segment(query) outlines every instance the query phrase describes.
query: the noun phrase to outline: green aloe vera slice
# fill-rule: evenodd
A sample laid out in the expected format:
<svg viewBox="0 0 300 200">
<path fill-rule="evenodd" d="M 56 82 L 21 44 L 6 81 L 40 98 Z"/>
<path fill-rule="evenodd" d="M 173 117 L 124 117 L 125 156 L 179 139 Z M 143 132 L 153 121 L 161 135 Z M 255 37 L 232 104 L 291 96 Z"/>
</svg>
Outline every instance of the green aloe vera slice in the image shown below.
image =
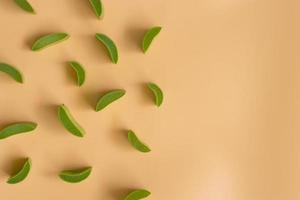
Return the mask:
<svg viewBox="0 0 300 200">
<path fill-rule="evenodd" d="M 72 134 L 79 137 L 83 137 L 85 133 L 84 129 L 78 124 L 71 114 L 69 110 L 65 105 L 60 105 L 58 109 L 58 116 L 61 122 L 66 129 L 67 130 Z"/>
<path fill-rule="evenodd" d="M 75 61 L 70 61 L 69 64 L 73 69 L 76 73 L 77 77 L 77 84 L 79 87 L 83 85 L 85 81 L 85 71 L 81 64 Z"/>
<path fill-rule="evenodd" d="M 31 162 L 30 158 L 27 158 L 21 169 L 14 175 L 10 177 L 7 181 L 7 183 L 12 184 L 16 184 L 24 180 L 28 175 L 30 171 L 31 167 Z"/>
<path fill-rule="evenodd" d="M 22 75 L 20 71 L 14 67 L 8 64 L 4 63 L 0 63 L 0 71 L 1 71 L 7 74 L 12 78 L 19 83 L 23 83 L 23 79 Z"/>
<path fill-rule="evenodd" d="M 69 38 L 70 37 L 67 33 L 63 33 L 61 32 L 59 33 L 52 33 L 41 37 L 35 41 L 32 47 L 32 50 L 35 51 L 41 50 L 45 48 L 53 45 L 63 41 Z"/>
<path fill-rule="evenodd" d="M 4 139 L 9 137 L 15 135 L 22 133 L 29 132 L 35 130 L 37 126 L 37 124 L 32 122 L 23 122 L 21 123 L 15 123 L 7 126 L 1 130 L 0 131 L 0 139 Z"/>
<path fill-rule="evenodd" d="M 142 49 L 144 53 L 146 53 L 150 46 L 154 38 L 158 35 L 162 28 L 160 27 L 154 27 L 150 29 L 149 29 L 144 36 L 144 38 L 142 44 Z"/>
<path fill-rule="evenodd" d="M 116 46 L 114 42 L 107 36 L 101 33 L 96 33 L 96 39 L 98 40 L 105 46 L 108 51 L 112 62 L 115 64 L 118 62 L 118 51 Z"/>
<path fill-rule="evenodd" d="M 155 98 L 155 102 L 156 106 L 159 106 L 157 107 L 161 106 L 161 105 L 163 101 L 164 97 L 163 93 L 159 86 L 154 83 L 148 83 L 148 87 L 152 92 Z"/>
<path fill-rule="evenodd" d="M 88 167 L 83 169 L 77 170 L 68 170 L 62 171 L 59 175 L 60 178 L 66 182 L 72 183 L 76 183 L 80 182 L 84 180 L 91 174 L 92 168 L 93 167 Z"/>
<path fill-rule="evenodd" d="M 96 109 L 95 109 L 97 112 L 103 109 L 110 104 L 120 98 L 125 95 L 126 91 L 122 89 L 116 89 L 118 90 L 113 90 L 109 92 L 108 92 L 101 97 L 98 101 L 96 107 Z"/>
<path fill-rule="evenodd" d="M 33 8 L 27 0 L 14 0 L 17 5 L 25 11 L 31 13 L 31 14 L 35 14 L 35 12 Z"/>
<path fill-rule="evenodd" d="M 135 190 L 131 192 L 126 196 L 124 200 L 139 200 L 147 197 L 152 193 L 144 189 L 138 189 L 136 190 Z"/>
<path fill-rule="evenodd" d="M 132 130 L 129 130 L 128 133 L 128 140 L 133 147 L 139 151 L 144 153 L 149 152 L 152 150 L 145 144 L 141 141 L 140 140 Z"/>
<path fill-rule="evenodd" d="M 101 0 L 89 0 L 90 3 L 93 9 L 96 16 L 100 19 L 103 17 L 104 11 L 103 5 Z"/>
</svg>

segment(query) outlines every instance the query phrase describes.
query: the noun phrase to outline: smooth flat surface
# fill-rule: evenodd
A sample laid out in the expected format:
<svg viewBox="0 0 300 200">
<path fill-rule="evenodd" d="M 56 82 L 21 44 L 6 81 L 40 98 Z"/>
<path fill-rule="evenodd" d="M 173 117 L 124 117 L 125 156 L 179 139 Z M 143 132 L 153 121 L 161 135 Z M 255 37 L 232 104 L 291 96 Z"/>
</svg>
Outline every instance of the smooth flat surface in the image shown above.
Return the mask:
<svg viewBox="0 0 300 200">
<path fill-rule="evenodd" d="M 132 0 L 103 0 L 105 11 L 104 20 L 97 20 L 87 0 L 30 0 L 38 15 L 30 15 L 19 9 L 12 0 L 0 0 L 0 61 L 17 66 L 23 73 L 25 81 L 23 85 L 16 83 L 4 74 L 0 74 L 0 126 L 17 121 L 33 121 L 40 124 L 34 134 L 24 134 L 0 141 L 0 199 L 11 200 L 45 200 L 62 199 L 71 200 L 122 200 L 127 192 L 136 188 L 145 188 L 152 192 L 149 200 L 296 200 L 300 199 L 300 122 L 299 18 L 300 1 L 258 0 L 154 0 L 150 1 Z M 87 133 L 83 139 L 77 138 L 66 132 L 57 117 L 57 105 L 63 103 L 67 105 L 76 119 L 85 129 Z M 68 32 L 71 36 L 69 40 L 39 52 L 31 52 L 30 47 L 38 36 L 51 32 Z M 19 158 L 32 157 L 32 170 L 25 182 L 16 185 L 9 185 L 5 183 Z M 81 184 L 68 184 L 60 180 L 56 174 L 62 170 L 93 165 L 92 175 Z M 92 111 L 97 99 L 105 90 L 123 88 L 128 92 L 124 97 L 99 113 Z M 118 65 L 111 64 L 103 47 L 95 38 L 96 31 L 109 35 L 118 45 L 120 56 Z M 153 149 L 148 155 L 137 152 L 126 142 L 125 129 L 133 129 L 140 138 Z M 145 56 L 140 49 L 141 37 L 146 29 L 160 24 L 163 28 Z M 76 60 L 86 67 L 87 81 L 83 88 L 78 88 L 67 64 L 71 60 Z M 144 84 L 150 81 L 157 83 L 165 92 L 165 101 L 159 110 L 154 106 Z"/>
</svg>

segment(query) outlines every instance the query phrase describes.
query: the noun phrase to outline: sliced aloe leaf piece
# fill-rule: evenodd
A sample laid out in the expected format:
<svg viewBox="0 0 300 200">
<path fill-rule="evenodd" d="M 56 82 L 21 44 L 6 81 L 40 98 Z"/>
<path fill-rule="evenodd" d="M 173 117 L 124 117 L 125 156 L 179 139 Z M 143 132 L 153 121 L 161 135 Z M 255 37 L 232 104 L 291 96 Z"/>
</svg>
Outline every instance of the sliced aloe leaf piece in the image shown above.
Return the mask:
<svg viewBox="0 0 300 200">
<path fill-rule="evenodd" d="M 85 71 L 82 65 L 79 63 L 75 61 L 70 61 L 69 64 L 76 73 L 77 77 L 77 84 L 79 87 L 83 85 L 85 81 Z"/>
<path fill-rule="evenodd" d="M 30 171 L 31 167 L 31 159 L 29 158 L 27 158 L 21 169 L 14 175 L 10 177 L 7 181 L 7 183 L 12 184 L 16 184 L 24 180 L 28 175 Z"/>
<path fill-rule="evenodd" d="M 139 151 L 144 153 L 149 152 L 152 150 L 138 138 L 135 133 L 131 130 L 129 130 L 128 133 L 128 140 L 133 147 Z"/>
<path fill-rule="evenodd" d="M 91 174 L 92 168 L 93 167 L 88 167 L 86 168 L 77 170 L 68 170 L 62 171 L 59 175 L 60 178 L 66 182 L 72 183 L 76 183 L 80 182 L 84 180 Z"/>
<path fill-rule="evenodd" d="M 113 90 L 108 92 L 101 97 L 98 101 L 96 107 L 96 109 L 95 109 L 97 112 L 103 109 L 110 104 L 120 98 L 125 95 L 126 91 L 122 89 L 116 89 L 118 90 Z"/>
<path fill-rule="evenodd" d="M 104 11 L 103 5 L 101 0 L 89 0 L 90 3 L 96 16 L 100 19 L 103 17 Z"/>
<path fill-rule="evenodd" d="M 164 96 L 162 91 L 159 86 L 154 83 L 148 83 L 147 85 L 148 87 L 152 92 L 155 98 L 155 102 L 156 106 L 159 106 L 157 107 L 161 106 L 162 102 L 163 102 Z"/>
<path fill-rule="evenodd" d="M 31 14 L 35 14 L 35 12 L 33 8 L 30 3 L 26 0 L 14 0 L 17 5 L 25 11 L 31 13 Z"/>
<path fill-rule="evenodd" d="M 57 33 L 52 33 L 41 37 L 35 41 L 32 47 L 32 50 L 35 51 L 41 50 L 45 48 L 53 45 L 63 41 L 69 38 L 70 36 L 66 33 L 61 32 Z"/>
<path fill-rule="evenodd" d="M 144 189 L 138 189 L 136 190 L 135 190 L 131 192 L 126 196 L 124 200 L 139 200 L 147 197 L 152 193 Z"/>
<path fill-rule="evenodd" d="M 148 30 L 144 36 L 142 44 L 142 49 L 144 53 L 146 53 L 150 46 L 153 40 L 160 32 L 162 28 L 157 26 L 158 27 L 154 27 Z"/>
<path fill-rule="evenodd" d="M 1 71 L 7 74 L 16 81 L 20 83 L 23 83 L 23 78 L 21 72 L 17 69 L 11 65 L 4 63 L 0 63 L 0 71 Z"/>
<path fill-rule="evenodd" d="M 15 135 L 22 133 L 29 132 L 35 130 L 37 126 L 37 124 L 32 122 L 23 122 L 21 123 L 15 123 L 7 126 L 1 130 L 0 131 L 0 139 L 4 139 L 9 137 Z"/>
<path fill-rule="evenodd" d="M 85 135 L 85 131 L 84 130 L 76 121 L 71 114 L 69 110 L 65 105 L 60 105 L 58 109 L 58 116 L 61 122 L 66 129 L 67 130 L 72 134 L 79 137 L 83 137 Z"/>
<path fill-rule="evenodd" d="M 115 64 L 118 62 L 118 51 L 116 46 L 114 42 L 107 36 L 101 33 L 96 33 L 96 39 L 98 40 L 105 46 L 108 51 L 112 62 Z"/>
</svg>

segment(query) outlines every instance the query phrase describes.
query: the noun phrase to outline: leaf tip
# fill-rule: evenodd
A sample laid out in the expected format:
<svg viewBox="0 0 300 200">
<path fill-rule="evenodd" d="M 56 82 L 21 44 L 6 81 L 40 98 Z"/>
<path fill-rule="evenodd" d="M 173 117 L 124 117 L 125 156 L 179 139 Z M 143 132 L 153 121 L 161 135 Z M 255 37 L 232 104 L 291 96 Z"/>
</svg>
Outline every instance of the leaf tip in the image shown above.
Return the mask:
<svg viewBox="0 0 300 200">
<path fill-rule="evenodd" d="M 20 80 L 17 80 L 18 83 L 23 84 L 24 82 L 23 78 L 21 76 Z"/>
</svg>

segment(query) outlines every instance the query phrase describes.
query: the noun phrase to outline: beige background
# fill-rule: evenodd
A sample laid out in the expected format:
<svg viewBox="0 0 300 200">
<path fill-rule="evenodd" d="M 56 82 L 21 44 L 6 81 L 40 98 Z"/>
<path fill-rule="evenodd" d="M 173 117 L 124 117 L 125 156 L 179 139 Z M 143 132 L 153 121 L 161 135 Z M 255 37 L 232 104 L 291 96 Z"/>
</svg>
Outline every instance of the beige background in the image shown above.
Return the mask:
<svg viewBox="0 0 300 200">
<path fill-rule="evenodd" d="M 26 82 L 22 85 L 16 83 L 4 74 L 0 74 L 0 126 L 17 121 L 35 121 L 40 125 L 34 134 L 21 135 L 0 141 L 0 199 L 11 200 L 51 200 L 55 199 L 90 200 L 121 200 L 128 191 L 135 188 L 145 188 L 153 192 L 149 200 L 200 200 L 300 200 L 300 135 L 300 106 L 299 33 L 300 3 L 296 0 L 187 0 L 183 1 L 175 0 L 105 0 L 105 18 L 101 21 L 97 20 L 86 0 L 30 0 L 38 15 L 31 15 L 22 11 L 10 0 L 0 0 L 0 61 L 15 65 L 23 72 Z M 56 115 L 57 105 L 66 104 L 88 133 L 83 140 L 68 134 L 58 121 Z M 39 52 L 30 51 L 31 43 L 40 35 L 58 31 L 68 32 L 72 37 L 67 41 Z M 66 184 L 56 176 L 60 170 L 87 165 L 93 166 L 92 177 L 79 184 Z M 18 160 L 28 155 L 33 161 L 33 168 L 27 180 L 17 185 L 9 185 L 5 182 Z M 92 111 L 96 101 L 103 91 L 122 87 L 128 92 L 125 97 L 99 113 Z M 117 65 L 112 65 L 103 48 L 94 38 L 95 32 L 102 32 L 113 38 L 119 47 L 120 59 Z M 139 48 L 144 30 L 154 25 L 163 25 L 163 30 L 145 56 Z M 148 154 L 142 154 L 134 150 L 125 139 L 125 129 L 133 129 L 154 150 Z M 75 87 L 73 74 L 65 63 L 70 60 L 79 60 L 87 69 L 87 83 L 81 88 Z M 157 82 L 165 92 L 165 102 L 159 110 L 154 106 L 144 84 L 149 81 Z"/>
</svg>

